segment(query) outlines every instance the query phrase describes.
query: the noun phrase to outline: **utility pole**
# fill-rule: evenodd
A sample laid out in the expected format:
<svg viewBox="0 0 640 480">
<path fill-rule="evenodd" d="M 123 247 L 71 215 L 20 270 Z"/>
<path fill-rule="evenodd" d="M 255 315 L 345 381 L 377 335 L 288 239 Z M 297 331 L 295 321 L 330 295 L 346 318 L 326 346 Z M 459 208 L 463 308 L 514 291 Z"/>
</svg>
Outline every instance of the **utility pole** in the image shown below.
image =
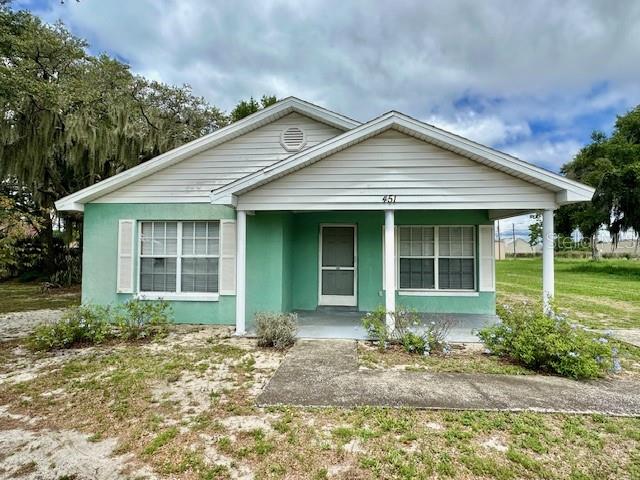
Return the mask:
<svg viewBox="0 0 640 480">
<path fill-rule="evenodd" d="M 512 223 L 512 234 L 513 252 L 514 258 L 516 258 L 516 244 L 515 229 L 515 225 L 516 224 Z"/>
<path fill-rule="evenodd" d="M 500 226 L 500 222 L 498 219 L 497 224 L 498 243 L 498 259 L 501 259 L 501 241 Z"/>
</svg>

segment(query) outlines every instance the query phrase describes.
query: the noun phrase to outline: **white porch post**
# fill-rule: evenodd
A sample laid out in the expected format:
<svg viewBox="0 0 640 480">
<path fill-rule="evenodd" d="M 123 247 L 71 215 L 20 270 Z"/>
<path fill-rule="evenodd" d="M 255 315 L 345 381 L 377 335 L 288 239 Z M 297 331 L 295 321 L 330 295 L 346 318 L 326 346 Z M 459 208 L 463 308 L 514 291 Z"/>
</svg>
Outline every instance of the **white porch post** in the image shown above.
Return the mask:
<svg viewBox="0 0 640 480">
<path fill-rule="evenodd" d="M 246 333 L 245 322 L 245 305 L 246 297 L 245 293 L 246 277 L 246 212 L 242 210 L 238 210 L 236 220 L 236 335 L 243 335 Z"/>
<path fill-rule="evenodd" d="M 395 312 L 395 294 L 396 290 L 395 279 L 395 231 L 394 210 L 385 210 L 385 274 L 385 308 L 387 312 L 387 316 L 386 321 L 388 330 L 392 332 L 395 328 L 395 320 L 393 314 L 388 312 Z"/>
<path fill-rule="evenodd" d="M 543 302 L 543 306 L 545 314 L 550 314 L 551 310 L 551 301 L 554 295 L 554 214 L 553 210 L 544 210 L 543 215 Z"/>
</svg>

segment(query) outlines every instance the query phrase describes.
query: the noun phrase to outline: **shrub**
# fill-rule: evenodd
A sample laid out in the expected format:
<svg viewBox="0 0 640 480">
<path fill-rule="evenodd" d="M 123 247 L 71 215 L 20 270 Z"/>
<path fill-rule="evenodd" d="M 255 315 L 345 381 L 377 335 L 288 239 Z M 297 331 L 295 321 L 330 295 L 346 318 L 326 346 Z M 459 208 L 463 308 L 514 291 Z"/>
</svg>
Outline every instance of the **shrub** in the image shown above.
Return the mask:
<svg viewBox="0 0 640 480">
<path fill-rule="evenodd" d="M 138 300 L 134 299 L 129 301 L 122 305 L 117 309 L 114 322 L 117 330 L 118 337 L 127 340 L 136 340 L 148 338 L 154 338 L 166 335 L 168 331 L 169 326 L 172 322 L 169 305 L 166 301 L 152 302 Z"/>
<path fill-rule="evenodd" d="M 260 312 L 255 315 L 256 333 L 258 346 L 265 347 L 272 347 L 281 351 L 294 344 L 297 332 L 297 315 L 294 313 L 282 313 Z"/>
<path fill-rule="evenodd" d="M 444 318 L 424 324 L 420 323 L 414 330 L 408 330 L 399 336 L 399 340 L 407 353 L 417 353 L 423 355 L 428 355 L 432 353 L 449 353 L 450 347 L 446 339 L 452 323 L 450 319 Z"/>
<path fill-rule="evenodd" d="M 422 335 L 409 331 L 401 336 L 400 341 L 405 351 L 409 353 L 416 353 L 424 355 L 429 353 L 429 347 L 426 338 Z"/>
<path fill-rule="evenodd" d="M 387 346 L 390 340 L 390 333 L 386 326 L 386 311 L 383 307 L 379 306 L 374 311 L 366 313 L 361 322 L 368 334 L 377 344 L 380 350 L 384 350 Z"/>
<path fill-rule="evenodd" d="M 67 348 L 80 344 L 99 344 L 113 336 L 113 329 L 109 319 L 109 311 L 108 307 L 89 305 L 83 305 L 72 308 L 66 312 L 60 320 L 56 322 L 38 325 L 29 338 L 29 345 L 36 350 L 49 350 Z"/>
<path fill-rule="evenodd" d="M 406 351 L 410 353 L 426 354 L 433 353 L 447 353 L 449 349 L 446 338 L 451 326 L 451 319 L 443 318 L 425 323 L 416 311 L 404 308 L 399 309 L 391 313 L 395 324 L 395 329 L 390 333 L 386 326 L 387 311 L 379 305 L 376 310 L 367 313 L 362 320 L 362 324 L 370 336 L 377 344 L 380 350 L 385 350 L 390 343 L 400 343 Z"/>
<path fill-rule="evenodd" d="M 509 358 L 531 369 L 556 373 L 563 376 L 578 379 L 589 379 L 603 376 L 613 365 L 618 363 L 608 338 L 588 332 L 583 328 L 571 323 L 564 317 L 554 311 L 548 316 L 543 313 L 540 305 L 523 303 L 519 305 L 498 307 L 498 313 L 503 323 L 483 329 L 478 334 L 490 353 Z"/>
<path fill-rule="evenodd" d="M 159 337 L 167 333 L 171 320 L 169 307 L 166 302 L 144 302 L 137 300 L 133 300 L 114 308 L 92 305 L 83 305 L 72 308 L 65 313 L 61 319 L 53 323 L 42 324 L 36 327 L 28 339 L 29 346 L 35 350 L 50 350 L 68 348 L 85 344 L 99 344 L 109 340 L 119 339 L 124 340 L 136 340 Z"/>
</svg>

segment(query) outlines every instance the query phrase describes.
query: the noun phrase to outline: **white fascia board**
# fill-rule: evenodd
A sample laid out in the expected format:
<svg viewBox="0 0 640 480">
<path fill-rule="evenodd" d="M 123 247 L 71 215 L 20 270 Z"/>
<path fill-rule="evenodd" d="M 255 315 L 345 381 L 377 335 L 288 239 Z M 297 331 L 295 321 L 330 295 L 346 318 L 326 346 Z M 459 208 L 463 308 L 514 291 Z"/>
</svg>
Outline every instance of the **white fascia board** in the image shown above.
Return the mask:
<svg viewBox="0 0 640 480">
<path fill-rule="evenodd" d="M 237 137 L 292 112 L 297 112 L 342 130 L 354 128 L 361 124 L 357 121 L 294 97 L 288 97 L 245 118 L 186 144 L 169 151 L 148 161 L 65 197 L 55 202 L 56 208 L 61 211 L 82 211 L 81 205 L 170 166 L 184 159 L 202 151 Z"/>
<path fill-rule="evenodd" d="M 546 188 L 561 194 L 565 191 L 571 191 L 571 202 L 586 201 L 590 200 L 594 192 L 592 188 L 498 151 L 416 120 L 397 112 L 390 112 L 371 121 L 328 140 L 273 165 L 246 176 L 212 192 L 212 203 L 218 203 L 229 194 L 239 195 L 310 164 L 349 146 L 391 128 L 397 128 L 424 140 L 468 156 L 493 168 L 499 166 L 507 173 L 521 177 L 526 181 L 535 181 L 543 183 Z"/>
<path fill-rule="evenodd" d="M 210 203 L 215 204 L 222 205 L 236 208 L 237 204 L 237 196 L 233 194 L 229 194 L 222 196 L 218 196 L 214 197 L 213 191 L 210 195 Z"/>
<path fill-rule="evenodd" d="M 577 192 L 568 190 L 564 190 L 556 193 L 556 200 L 559 205 L 564 205 L 591 200 L 593 196 L 593 190 L 591 193 L 587 193 Z"/>
</svg>

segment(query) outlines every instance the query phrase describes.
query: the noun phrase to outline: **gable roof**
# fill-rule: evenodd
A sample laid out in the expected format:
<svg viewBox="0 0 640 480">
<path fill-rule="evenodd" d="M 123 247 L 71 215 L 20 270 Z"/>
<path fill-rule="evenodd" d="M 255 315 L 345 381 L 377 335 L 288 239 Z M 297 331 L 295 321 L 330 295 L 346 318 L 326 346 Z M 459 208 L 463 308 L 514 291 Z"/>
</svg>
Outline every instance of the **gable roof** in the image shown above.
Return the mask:
<svg viewBox="0 0 640 480">
<path fill-rule="evenodd" d="M 396 111 L 392 111 L 308 149 L 293 155 L 269 167 L 264 168 L 212 191 L 211 202 L 215 204 L 236 205 L 235 197 L 316 162 L 326 157 L 381 133 L 389 129 L 394 129 L 451 151 L 549 190 L 555 192 L 558 204 L 563 204 L 590 200 L 595 192 L 592 188 L 499 151 L 417 120 Z"/>
<path fill-rule="evenodd" d="M 313 119 L 345 131 L 360 125 L 361 123 L 342 115 L 294 97 L 288 97 L 270 106 L 229 125 L 158 156 L 150 160 L 58 200 L 55 204 L 58 210 L 83 211 L 84 204 L 122 187 L 177 163 L 200 152 L 240 136 L 294 112 L 300 113 Z"/>
</svg>

